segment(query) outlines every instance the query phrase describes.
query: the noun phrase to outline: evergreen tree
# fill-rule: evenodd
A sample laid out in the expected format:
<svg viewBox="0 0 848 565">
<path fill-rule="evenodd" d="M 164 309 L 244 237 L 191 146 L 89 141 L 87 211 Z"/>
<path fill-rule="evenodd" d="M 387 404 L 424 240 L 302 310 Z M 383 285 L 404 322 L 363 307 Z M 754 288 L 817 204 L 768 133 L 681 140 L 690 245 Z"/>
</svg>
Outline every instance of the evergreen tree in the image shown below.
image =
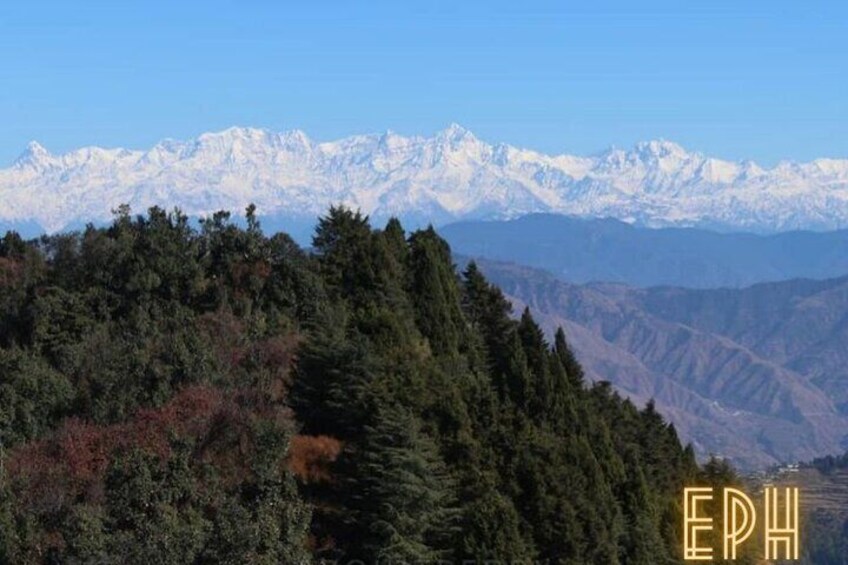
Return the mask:
<svg viewBox="0 0 848 565">
<path fill-rule="evenodd" d="M 431 563 L 450 556 L 450 542 L 456 522 L 456 512 L 452 481 L 438 454 L 436 445 L 423 434 L 415 417 L 407 411 L 397 406 L 382 406 L 376 416 L 374 424 L 366 427 L 364 440 L 353 455 L 354 477 L 350 486 L 352 492 L 351 501 L 355 519 L 361 534 L 352 553 L 370 563 Z"/>
<path fill-rule="evenodd" d="M 309 341 L 301 351 L 296 370 L 299 378 L 295 379 L 292 392 L 291 402 L 307 433 L 313 435 L 329 435 L 347 440 L 358 436 L 373 412 L 373 395 L 371 390 L 377 369 L 368 350 L 367 344 L 359 335 L 350 339 L 345 336 L 345 314 L 341 311 L 326 320 L 327 324 L 313 332 Z"/>
<path fill-rule="evenodd" d="M 582 368 L 577 361 L 573 352 L 567 342 L 563 329 L 560 326 L 555 333 L 554 345 L 554 349 L 568 376 L 575 387 L 583 387 L 585 383 L 585 378 Z"/>
<path fill-rule="evenodd" d="M 457 354 L 461 349 L 465 349 L 465 321 L 460 307 L 458 286 L 451 259 L 449 246 L 431 228 L 417 232 L 410 237 L 408 259 L 408 270 L 410 278 L 411 297 L 415 306 L 417 325 L 422 334 L 427 337 L 436 355 Z"/>
</svg>

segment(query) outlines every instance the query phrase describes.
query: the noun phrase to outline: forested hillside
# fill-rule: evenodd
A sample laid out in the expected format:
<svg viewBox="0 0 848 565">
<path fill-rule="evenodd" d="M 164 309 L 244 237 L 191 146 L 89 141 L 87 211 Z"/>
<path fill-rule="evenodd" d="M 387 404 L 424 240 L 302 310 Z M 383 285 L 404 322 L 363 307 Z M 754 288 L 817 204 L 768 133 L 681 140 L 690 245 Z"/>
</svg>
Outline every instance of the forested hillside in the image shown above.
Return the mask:
<svg viewBox="0 0 848 565">
<path fill-rule="evenodd" d="M 284 234 L 263 235 L 251 207 L 243 230 L 221 212 L 194 230 L 183 215 L 155 209 L 135 218 L 122 208 L 111 226 L 27 242 L 8 232 L 0 243 L 0 563 L 299 563 L 359 559 L 365 562 L 513 562 L 659 564 L 680 562 L 680 490 L 689 481 L 724 483 L 734 480 L 732 470 L 714 461 L 702 470 L 652 404 L 640 410 L 603 383 L 588 385 L 562 331 L 549 344 L 528 310 L 514 321 L 506 298 L 472 265 L 456 274 L 447 244 L 431 229 L 405 234 L 397 220 L 376 231 L 362 215 L 334 208 L 319 223 L 309 255 Z"/>
</svg>

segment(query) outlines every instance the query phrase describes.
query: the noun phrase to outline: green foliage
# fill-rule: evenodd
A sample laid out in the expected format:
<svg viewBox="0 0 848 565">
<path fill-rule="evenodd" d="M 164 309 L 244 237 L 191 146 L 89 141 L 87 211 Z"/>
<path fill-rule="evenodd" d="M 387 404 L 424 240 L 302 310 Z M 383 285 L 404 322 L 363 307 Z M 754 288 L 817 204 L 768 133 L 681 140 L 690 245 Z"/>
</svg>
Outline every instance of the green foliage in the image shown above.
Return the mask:
<svg viewBox="0 0 848 565">
<path fill-rule="evenodd" d="M 221 211 L 194 228 L 183 214 L 155 209 L 134 218 L 124 206 L 111 226 L 24 242 L 12 232 L 0 241 L 0 435 L 4 449 L 0 479 L 0 562 L 283 563 L 360 559 L 366 562 L 468 561 L 631 564 L 679 563 L 679 498 L 684 483 L 706 477 L 718 483 L 735 480 L 731 473 L 709 466 L 702 472 L 651 403 L 641 411 L 602 383 L 589 386 L 562 330 L 555 332 L 552 345 L 528 309 L 516 321 L 507 298 L 472 264 L 458 276 L 448 246 L 431 227 L 407 235 L 397 219 L 374 231 L 364 215 L 335 206 L 319 221 L 310 255 L 283 233 L 265 237 L 250 206 L 243 229 Z"/>
<path fill-rule="evenodd" d="M 351 455 L 352 476 L 350 484 L 352 519 L 363 527 L 363 536 L 357 540 L 351 554 L 368 562 L 431 562 L 451 556 L 450 540 L 455 521 L 453 490 L 450 477 L 434 442 L 421 433 L 419 422 L 407 411 L 399 407 L 385 406 L 374 417 L 375 424 L 366 426 L 364 437 L 358 448 Z"/>
<path fill-rule="evenodd" d="M 460 307 L 459 291 L 448 245 L 435 232 L 431 227 L 424 231 L 417 232 L 409 239 L 408 266 L 410 285 L 410 294 L 414 304 L 418 329 L 428 340 L 434 352 L 441 355 L 456 353 L 465 348 L 466 323 Z"/>
<path fill-rule="evenodd" d="M 61 417 L 67 413 L 73 401 L 74 390 L 66 377 L 55 370 L 40 357 L 17 349 L 0 350 L 0 445 L 9 448 L 15 445 L 38 437 L 55 427 Z"/>
</svg>

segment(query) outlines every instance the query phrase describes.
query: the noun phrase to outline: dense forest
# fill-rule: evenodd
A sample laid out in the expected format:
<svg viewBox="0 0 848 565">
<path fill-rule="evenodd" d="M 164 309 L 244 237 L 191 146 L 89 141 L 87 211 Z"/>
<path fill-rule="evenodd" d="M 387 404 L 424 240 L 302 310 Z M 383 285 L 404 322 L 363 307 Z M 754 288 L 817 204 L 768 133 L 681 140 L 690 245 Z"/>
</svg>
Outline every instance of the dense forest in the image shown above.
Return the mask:
<svg viewBox="0 0 848 565">
<path fill-rule="evenodd" d="M 251 207 L 242 226 L 221 212 L 195 226 L 182 214 L 154 208 L 141 217 L 121 208 L 110 226 L 26 241 L 9 231 L 0 244 L 0 563 L 433 563 L 669 564 L 681 562 L 681 490 L 692 482 L 721 485 L 736 480 L 730 468 L 714 460 L 702 468 L 651 404 L 639 409 L 604 383 L 587 383 L 561 329 L 550 344 L 528 310 L 516 318 L 500 290 L 486 281 L 473 263 L 457 274 L 447 245 L 432 228 L 407 234 L 396 219 L 375 230 L 361 214 L 334 207 L 319 222 L 310 251 L 301 250 L 286 234 L 264 235 Z"/>
</svg>

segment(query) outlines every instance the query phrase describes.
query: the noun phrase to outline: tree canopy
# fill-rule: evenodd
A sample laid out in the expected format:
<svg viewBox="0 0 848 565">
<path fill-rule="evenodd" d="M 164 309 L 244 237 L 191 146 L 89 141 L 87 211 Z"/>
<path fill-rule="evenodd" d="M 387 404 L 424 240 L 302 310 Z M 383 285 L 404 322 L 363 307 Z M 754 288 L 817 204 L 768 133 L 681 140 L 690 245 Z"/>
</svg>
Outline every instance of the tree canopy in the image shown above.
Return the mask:
<svg viewBox="0 0 848 565">
<path fill-rule="evenodd" d="M 264 235 L 250 207 L 244 228 L 220 212 L 195 227 L 184 215 L 155 208 L 135 218 L 123 207 L 111 225 L 26 242 L 10 231 L 0 243 L 0 563 L 196 563 L 219 562 L 300 563 L 358 559 L 364 562 L 514 562 L 655 564 L 681 562 L 678 529 L 682 486 L 704 475 L 693 456 L 651 404 L 640 409 L 604 384 L 589 384 L 561 329 L 549 340 L 528 309 L 514 318 L 509 300 L 472 264 L 457 273 L 448 245 L 431 227 L 407 235 L 397 219 L 376 230 L 364 215 L 337 206 L 320 219 L 310 251 L 301 250 L 286 234 Z"/>
</svg>

